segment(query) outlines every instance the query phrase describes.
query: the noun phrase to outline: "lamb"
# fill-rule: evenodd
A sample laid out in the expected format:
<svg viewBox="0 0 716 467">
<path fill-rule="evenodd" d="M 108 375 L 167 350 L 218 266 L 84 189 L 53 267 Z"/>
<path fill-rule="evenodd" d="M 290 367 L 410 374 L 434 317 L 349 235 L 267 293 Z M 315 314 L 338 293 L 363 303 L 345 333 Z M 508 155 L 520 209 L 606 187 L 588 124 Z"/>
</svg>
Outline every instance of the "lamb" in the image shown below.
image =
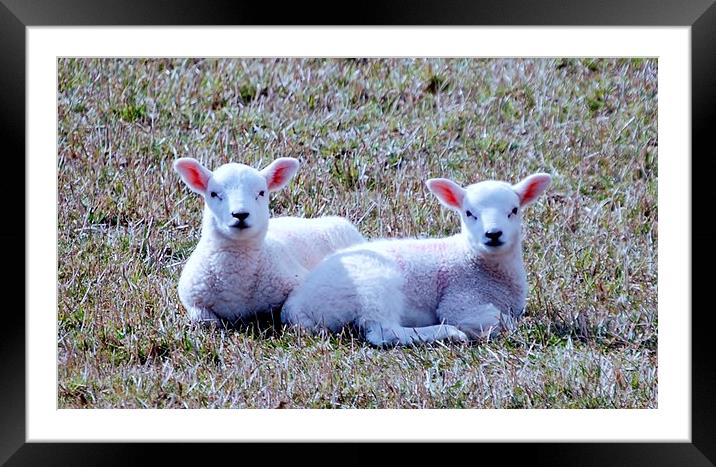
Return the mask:
<svg viewBox="0 0 716 467">
<path fill-rule="evenodd" d="M 212 172 L 192 158 L 178 158 L 173 165 L 183 181 L 189 188 L 203 197 L 205 202 L 200 239 L 182 271 L 178 286 L 179 297 L 192 321 L 236 324 L 257 317 L 282 305 L 288 295 L 326 255 L 344 247 L 364 241 L 363 237 L 349 221 L 340 217 L 330 216 L 312 219 L 284 217 L 270 219 L 268 193 L 283 188 L 298 170 L 299 163 L 296 159 L 283 157 L 276 160 L 261 171 L 243 164 L 233 163 L 224 164 Z"/>
<path fill-rule="evenodd" d="M 501 329 L 512 327 L 524 312 L 527 292 L 526 275 L 522 259 L 521 236 L 521 211 L 545 191 L 552 178 L 546 173 L 535 173 L 515 185 L 500 181 L 484 181 L 464 188 L 449 179 L 441 178 L 427 180 L 427 187 L 444 206 L 459 213 L 461 221 L 461 232 L 450 237 L 434 239 L 383 239 L 349 247 L 326 257 L 290 295 L 281 312 L 282 322 L 312 332 L 337 332 L 347 326 L 356 327 L 368 342 L 376 346 L 411 345 L 439 340 L 466 341 L 492 336 Z"/>
</svg>

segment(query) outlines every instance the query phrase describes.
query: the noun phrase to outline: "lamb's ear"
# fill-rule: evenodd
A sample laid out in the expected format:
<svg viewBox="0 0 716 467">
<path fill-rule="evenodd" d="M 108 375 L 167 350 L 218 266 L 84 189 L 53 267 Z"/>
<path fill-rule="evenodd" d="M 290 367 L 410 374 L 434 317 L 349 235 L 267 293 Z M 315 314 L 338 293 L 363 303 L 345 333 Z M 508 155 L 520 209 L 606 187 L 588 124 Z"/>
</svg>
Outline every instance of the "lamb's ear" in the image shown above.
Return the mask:
<svg viewBox="0 0 716 467">
<path fill-rule="evenodd" d="M 536 200 L 548 187 L 551 181 L 551 175 L 544 173 L 536 173 L 527 177 L 517 184 L 512 186 L 519 197 L 520 201 L 520 207 L 526 206 Z"/>
<path fill-rule="evenodd" d="M 429 179 L 426 183 L 428 188 L 439 200 L 444 205 L 452 209 L 460 210 L 462 207 L 466 191 L 466 190 L 451 180 L 443 178 L 437 178 L 435 179 Z"/>
<path fill-rule="evenodd" d="M 208 182 L 211 177 L 212 172 L 199 163 L 198 161 L 192 158 L 179 158 L 173 163 L 174 168 L 178 173 L 183 181 L 190 189 L 199 194 L 205 195 L 208 186 Z"/>
<path fill-rule="evenodd" d="M 277 159 L 261 171 L 261 174 L 266 178 L 267 184 L 268 191 L 275 191 L 284 187 L 297 171 L 299 166 L 299 162 L 297 159 L 286 157 Z"/>
</svg>

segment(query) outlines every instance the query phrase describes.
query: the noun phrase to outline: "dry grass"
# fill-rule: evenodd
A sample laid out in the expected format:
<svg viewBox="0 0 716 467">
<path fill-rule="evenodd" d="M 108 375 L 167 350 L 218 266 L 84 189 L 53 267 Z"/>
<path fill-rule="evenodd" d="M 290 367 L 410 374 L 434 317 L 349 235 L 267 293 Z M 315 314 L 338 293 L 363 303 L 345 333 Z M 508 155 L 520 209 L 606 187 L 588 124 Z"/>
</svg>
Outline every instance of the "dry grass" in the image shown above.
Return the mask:
<svg viewBox="0 0 716 467">
<path fill-rule="evenodd" d="M 652 408 L 657 406 L 657 69 L 656 60 L 509 59 L 351 60 L 131 60 L 63 59 L 58 61 L 59 293 L 58 324 L 59 407 L 282 407 L 423 408 L 427 407 L 568 408 Z M 178 276 L 199 235 L 201 201 L 184 187 L 170 167 L 174 157 L 194 156 L 212 167 L 228 161 L 240 161 L 258 167 L 287 154 L 302 159 L 302 169 L 288 188 L 272 196 L 273 215 L 311 216 L 337 214 L 349 217 L 367 237 L 445 235 L 458 230 L 457 216 L 443 210 L 423 185 L 427 177 L 448 176 L 466 184 L 487 178 L 515 180 L 540 169 L 554 174 L 552 189 L 525 215 L 525 258 L 530 286 L 526 318 L 515 332 L 487 343 L 384 350 L 374 349 L 347 335 L 320 338 L 259 329 L 225 330 L 189 325 L 176 293 Z"/>
</svg>

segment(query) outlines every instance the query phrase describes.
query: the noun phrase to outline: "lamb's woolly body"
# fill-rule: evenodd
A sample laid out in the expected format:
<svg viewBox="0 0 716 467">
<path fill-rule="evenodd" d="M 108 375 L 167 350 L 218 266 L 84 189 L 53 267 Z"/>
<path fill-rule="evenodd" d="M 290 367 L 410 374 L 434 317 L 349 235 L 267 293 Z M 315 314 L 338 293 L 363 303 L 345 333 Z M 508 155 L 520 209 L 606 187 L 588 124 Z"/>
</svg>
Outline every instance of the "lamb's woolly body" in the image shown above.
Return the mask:
<svg viewBox="0 0 716 467">
<path fill-rule="evenodd" d="M 348 325 L 357 326 L 369 342 L 377 345 L 410 344 L 446 339 L 465 340 L 489 335 L 505 326 L 510 327 L 522 314 L 525 306 L 527 285 L 521 253 L 521 208 L 529 204 L 546 189 L 550 179 L 548 174 L 534 174 L 516 185 L 495 181 L 487 181 L 472 185 L 465 189 L 447 179 L 428 180 L 428 187 L 445 206 L 458 212 L 461 219 L 461 233 L 448 238 L 420 240 L 416 239 L 380 240 L 350 247 L 329 256 L 312 271 L 301 285 L 291 293 L 282 310 L 282 321 L 311 331 L 324 330 L 335 332 Z"/>
<path fill-rule="evenodd" d="M 417 328 L 444 323 L 476 335 L 491 327 L 499 326 L 501 316 L 493 311 L 491 304 L 508 317 L 517 318 L 522 314 L 525 304 L 527 286 L 519 246 L 496 261 L 476 255 L 464 234 L 458 234 L 444 239 L 418 239 L 380 240 L 350 247 L 328 257 L 287 300 L 284 306 L 282 318 L 285 322 L 312 330 L 324 328 L 337 333 L 344 325 L 353 324 L 365 329 L 375 322 L 403 327 Z M 457 332 L 453 337 L 462 337 Z M 484 313 L 478 312 L 484 307 Z"/>
<path fill-rule="evenodd" d="M 234 321 L 268 311 L 283 304 L 289 293 L 304 280 L 308 272 L 327 255 L 341 248 L 362 241 L 362 237 L 351 223 L 339 217 L 326 217 L 311 219 L 285 217 L 270 219 L 267 233 L 263 240 L 247 244 L 241 244 L 228 240 L 206 228 L 206 214 L 205 223 L 199 243 L 187 262 L 179 282 L 179 297 L 193 320 L 214 320 L 218 318 Z"/>
<path fill-rule="evenodd" d="M 179 296 L 191 319 L 205 321 L 225 320 L 233 322 L 265 312 L 283 304 L 288 295 L 325 256 L 341 248 L 363 241 L 362 236 L 351 223 L 341 217 L 325 217 L 314 219 L 287 217 L 271 219 L 267 193 L 281 189 L 295 173 L 299 165 L 297 160 L 290 158 L 279 158 L 261 171 L 242 164 L 232 163 L 222 165 L 212 173 L 193 158 L 179 158 L 173 165 L 188 187 L 202 196 L 205 202 L 200 241 L 182 271 L 178 288 Z"/>
</svg>

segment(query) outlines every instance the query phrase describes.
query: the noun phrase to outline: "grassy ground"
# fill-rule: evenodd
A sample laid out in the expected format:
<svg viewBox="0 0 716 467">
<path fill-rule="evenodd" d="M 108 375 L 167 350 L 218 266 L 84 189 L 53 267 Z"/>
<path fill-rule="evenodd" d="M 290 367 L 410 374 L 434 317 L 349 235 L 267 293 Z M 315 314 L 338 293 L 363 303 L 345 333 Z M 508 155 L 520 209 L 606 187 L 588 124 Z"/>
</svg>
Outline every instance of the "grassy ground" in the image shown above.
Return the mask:
<svg viewBox="0 0 716 467">
<path fill-rule="evenodd" d="M 448 408 L 652 408 L 657 406 L 657 69 L 656 60 L 539 59 L 535 60 L 296 60 L 62 60 L 58 62 L 58 171 L 59 189 L 58 250 L 58 407 Z M 293 333 L 203 328 L 189 324 L 175 292 L 179 274 L 199 235 L 201 200 L 186 189 L 170 167 L 174 158 L 192 155 L 212 167 L 235 160 L 260 168 L 278 156 L 296 156 L 304 163 L 296 179 L 272 199 L 273 214 L 307 216 L 337 214 L 349 217 L 367 237 L 444 236 L 459 229 L 458 217 L 442 208 L 423 185 L 426 178 L 445 175 L 466 184 L 489 178 L 516 180 L 540 169 L 554 175 L 552 188 L 525 216 L 525 258 L 530 286 L 526 317 L 515 332 L 483 344 L 376 350 L 349 336 L 307 337 Z"/>
</svg>

